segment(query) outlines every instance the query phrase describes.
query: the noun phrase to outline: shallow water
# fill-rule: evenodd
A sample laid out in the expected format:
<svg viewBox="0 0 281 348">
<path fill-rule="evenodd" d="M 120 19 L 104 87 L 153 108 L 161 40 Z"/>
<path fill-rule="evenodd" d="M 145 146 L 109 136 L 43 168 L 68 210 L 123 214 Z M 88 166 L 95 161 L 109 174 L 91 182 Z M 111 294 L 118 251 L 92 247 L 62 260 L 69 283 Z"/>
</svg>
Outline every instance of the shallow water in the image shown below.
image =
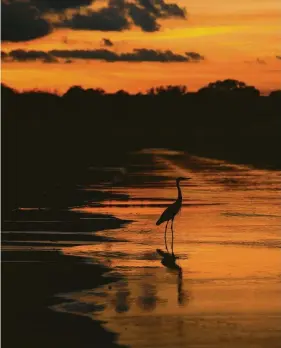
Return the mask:
<svg viewBox="0 0 281 348">
<path fill-rule="evenodd" d="M 110 266 L 113 274 L 122 274 L 122 280 L 111 285 L 96 289 L 61 295 L 62 297 L 74 299 L 74 303 L 62 303 L 56 309 L 103 320 L 106 327 L 120 334 L 119 343 L 136 347 L 281 347 L 281 227 L 281 209 L 280 204 L 281 172 L 255 169 L 245 166 L 233 165 L 225 162 L 190 156 L 184 153 L 173 153 L 157 150 L 148 150 L 134 156 L 135 161 L 132 165 L 135 169 L 131 176 L 131 186 L 110 187 L 111 192 L 125 193 L 132 197 L 125 201 L 108 201 L 96 206 L 75 208 L 75 211 L 87 212 L 90 217 L 92 213 L 109 213 L 119 218 L 135 220 L 124 228 L 99 232 L 103 236 L 116 238 L 116 242 L 92 243 L 62 248 L 65 254 L 84 256 Z M 179 176 L 191 177 L 191 180 L 182 185 L 183 207 L 174 224 L 175 235 L 174 248 L 179 268 L 172 269 L 163 265 L 156 249 L 165 249 L 163 237 L 165 225 L 156 226 L 155 223 L 162 212 L 177 196 L 175 178 Z M 155 177 L 164 179 L 156 182 Z"/>
</svg>

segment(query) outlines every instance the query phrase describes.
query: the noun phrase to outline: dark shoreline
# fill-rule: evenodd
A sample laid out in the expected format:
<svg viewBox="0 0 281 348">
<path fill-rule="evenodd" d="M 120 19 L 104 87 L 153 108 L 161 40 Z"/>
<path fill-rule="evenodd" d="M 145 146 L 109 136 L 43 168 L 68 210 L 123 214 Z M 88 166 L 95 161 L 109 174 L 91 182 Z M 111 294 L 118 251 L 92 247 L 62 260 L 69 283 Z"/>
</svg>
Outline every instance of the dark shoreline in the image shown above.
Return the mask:
<svg viewBox="0 0 281 348">
<path fill-rule="evenodd" d="M 105 237 L 96 236 L 94 232 L 106 229 L 119 228 L 130 222 L 121 220 L 112 216 L 98 215 L 98 219 L 85 220 L 81 219 L 81 214 L 70 212 L 65 212 L 60 215 L 68 220 L 50 224 L 41 220 L 46 220 L 46 215 L 59 214 L 59 212 L 35 211 L 20 212 L 17 221 L 4 222 L 2 240 L 2 342 L 3 348 L 14 348 L 18 347 L 35 348 L 60 348 L 101 347 L 116 348 L 121 346 L 116 344 L 117 335 L 104 329 L 101 322 L 84 317 L 67 313 L 56 312 L 49 308 L 67 300 L 55 296 L 61 293 L 65 293 L 93 288 L 118 280 L 110 276 L 104 277 L 110 269 L 102 265 L 92 263 L 87 259 L 63 254 L 58 250 L 65 245 L 75 246 L 77 241 L 88 242 L 103 242 L 109 239 Z M 59 234 L 48 234 L 48 232 L 57 230 L 64 226 L 66 231 Z M 22 228 L 32 218 L 33 222 L 26 229 Z M 67 233 L 72 223 L 72 233 Z M 47 233 L 40 234 L 39 227 Z M 15 224 L 18 228 L 17 232 L 13 232 Z M 22 249 L 16 250 L 19 245 Z M 87 234 L 90 230 L 94 233 Z"/>
<path fill-rule="evenodd" d="M 115 343 L 117 335 L 104 329 L 101 322 L 87 318 L 66 313 L 54 312 L 50 307 L 63 301 L 55 297 L 57 293 L 76 291 L 88 288 L 92 288 L 115 281 L 117 279 L 103 277 L 109 270 L 103 266 L 85 263 L 84 259 L 76 257 L 62 255 L 57 251 L 49 251 L 7 252 L 3 251 L 2 256 L 2 343 L 3 348 L 28 347 L 44 347 L 48 348 L 53 347 L 120 347 Z"/>
</svg>

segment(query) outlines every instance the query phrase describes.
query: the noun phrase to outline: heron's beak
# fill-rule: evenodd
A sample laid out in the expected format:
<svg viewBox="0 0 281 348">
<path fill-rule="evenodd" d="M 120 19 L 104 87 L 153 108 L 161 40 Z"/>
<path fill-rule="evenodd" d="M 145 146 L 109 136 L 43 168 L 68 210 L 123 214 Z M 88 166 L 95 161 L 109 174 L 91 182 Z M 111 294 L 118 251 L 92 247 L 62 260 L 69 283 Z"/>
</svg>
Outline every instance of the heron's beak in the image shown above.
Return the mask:
<svg viewBox="0 0 281 348">
<path fill-rule="evenodd" d="M 192 179 L 188 177 L 187 179 L 186 177 L 182 179 L 182 180 L 186 181 Z"/>
</svg>

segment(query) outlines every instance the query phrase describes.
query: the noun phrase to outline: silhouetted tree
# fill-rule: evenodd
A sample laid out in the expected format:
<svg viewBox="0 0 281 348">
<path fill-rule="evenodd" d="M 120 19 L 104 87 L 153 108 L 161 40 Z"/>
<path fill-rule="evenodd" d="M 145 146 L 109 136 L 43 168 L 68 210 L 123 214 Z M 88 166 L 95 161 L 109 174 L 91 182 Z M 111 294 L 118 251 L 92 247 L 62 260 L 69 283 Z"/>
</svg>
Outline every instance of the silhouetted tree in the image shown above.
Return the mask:
<svg viewBox="0 0 281 348">
<path fill-rule="evenodd" d="M 247 85 L 243 82 L 237 80 L 227 79 L 226 80 L 213 82 L 208 84 L 208 88 L 213 89 L 224 91 L 229 91 L 238 89 L 247 87 L 245 86 Z"/>
<path fill-rule="evenodd" d="M 222 81 L 220 80 L 210 83 L 206 86 L 200 89 L 199 88 L 198 94 L 211 95 L 211 96 L 218 95 L 227 95 L 252 96 L 258 96 L 261 94 L 260 93 L 255 87 L 246 85 L 245 83 L 237 80 L 229 79 L 227 79 Z"/>
<path fill-rule="evenodd" d="M 126 91 L 122 89 L 120 90 L 119 90 L 114 94 L 117 96 L 129 96 L 130 94 Z"/>
<path fill-rule="evenodd" d="M 169 96 L 173 97 L 182 96 L 186 94 L 187 92 L 187 87 L 183 85 L 176 86 L 170 85 L 166 86 L 153 87 L 147 91 L 147 95 L 156 96 Z"/>
<path fill-rule="evenodd" d="M 85 91 L 84 90 L 81 86 L 73 86 L 68 89 L 68 91 L 62 96 L 69 98 L 78 98 L 83 97 Z"/>
<path fill-rule="evenodd" d="M 92 89 L 94 88 L 90 88 L 86 90 L 85 93 L 89 96 L 104 96 L 106 94 L 104 89 L 100 88 Z"/>
<path fill-rule="evenodd" d="M 269 94 L 270 99 L 271 98 L 273 98 L 276 99 L 274 98 L 278 99 L 280 98 L 281 100 L 281 90 L 275 90 L 273 91 Z"/>
<path fill-rule="evenodd" d="M 1 84 L 1 95 L 4 100 L 7 98 L 14 96 L 17 92 L 13 89 L 2 83 Z"/>
</svg>

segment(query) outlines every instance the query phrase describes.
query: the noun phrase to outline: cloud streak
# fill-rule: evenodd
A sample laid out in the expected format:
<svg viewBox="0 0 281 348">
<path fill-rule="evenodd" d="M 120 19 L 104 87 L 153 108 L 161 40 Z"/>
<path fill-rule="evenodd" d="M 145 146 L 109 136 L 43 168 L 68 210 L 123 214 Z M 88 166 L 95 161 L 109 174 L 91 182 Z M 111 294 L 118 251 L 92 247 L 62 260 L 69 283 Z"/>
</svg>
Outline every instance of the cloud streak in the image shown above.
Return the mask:
<svg viewBox="0 0 281 348">
<path fill-rule="evenodd" d="M 198 62 L 203 60 L 205 59 L 204 56 L 203 56 L 196 52 L 186 52 L 185 54 L 190 60 Z"/>
<path fill-rule="evenodd" d="M 58 62 L 58 61 L 55 56 L 54 56 L 47 52 L 34 50 L 24 51 L 26 50 L 17 49 L 19 50 L 14 50 L 4 55 L 3 58 L 4 61 L 9 61 L 26 62 L 35 61 L 39 60 L 45 63 L 51 63 Z"/>
<path fill-rule="evenodd" d="M 138 49 L 135 49 L 131 52 L 118 53 L 105 49 L 83 50 L 52 50 L 47 52 L 41 51 L 36 51 L 14 50 L 7 53 L 4 52 L 3 61 L 25 62 L 38 60 L 46 63 L 55 62 L 59 62 L 59 59 L 68 60 L 78 59 L 89 60 L 100 60 L 108 62 L 160 62 L 164 63 L 179 62 L 187 63 L 198 62 L 204 60 L 204 57 L 195 52 L 188 52 L 184 54 L 178 54 L 168 50 L 165 51 L 142 48 Z"/>
</svg>

